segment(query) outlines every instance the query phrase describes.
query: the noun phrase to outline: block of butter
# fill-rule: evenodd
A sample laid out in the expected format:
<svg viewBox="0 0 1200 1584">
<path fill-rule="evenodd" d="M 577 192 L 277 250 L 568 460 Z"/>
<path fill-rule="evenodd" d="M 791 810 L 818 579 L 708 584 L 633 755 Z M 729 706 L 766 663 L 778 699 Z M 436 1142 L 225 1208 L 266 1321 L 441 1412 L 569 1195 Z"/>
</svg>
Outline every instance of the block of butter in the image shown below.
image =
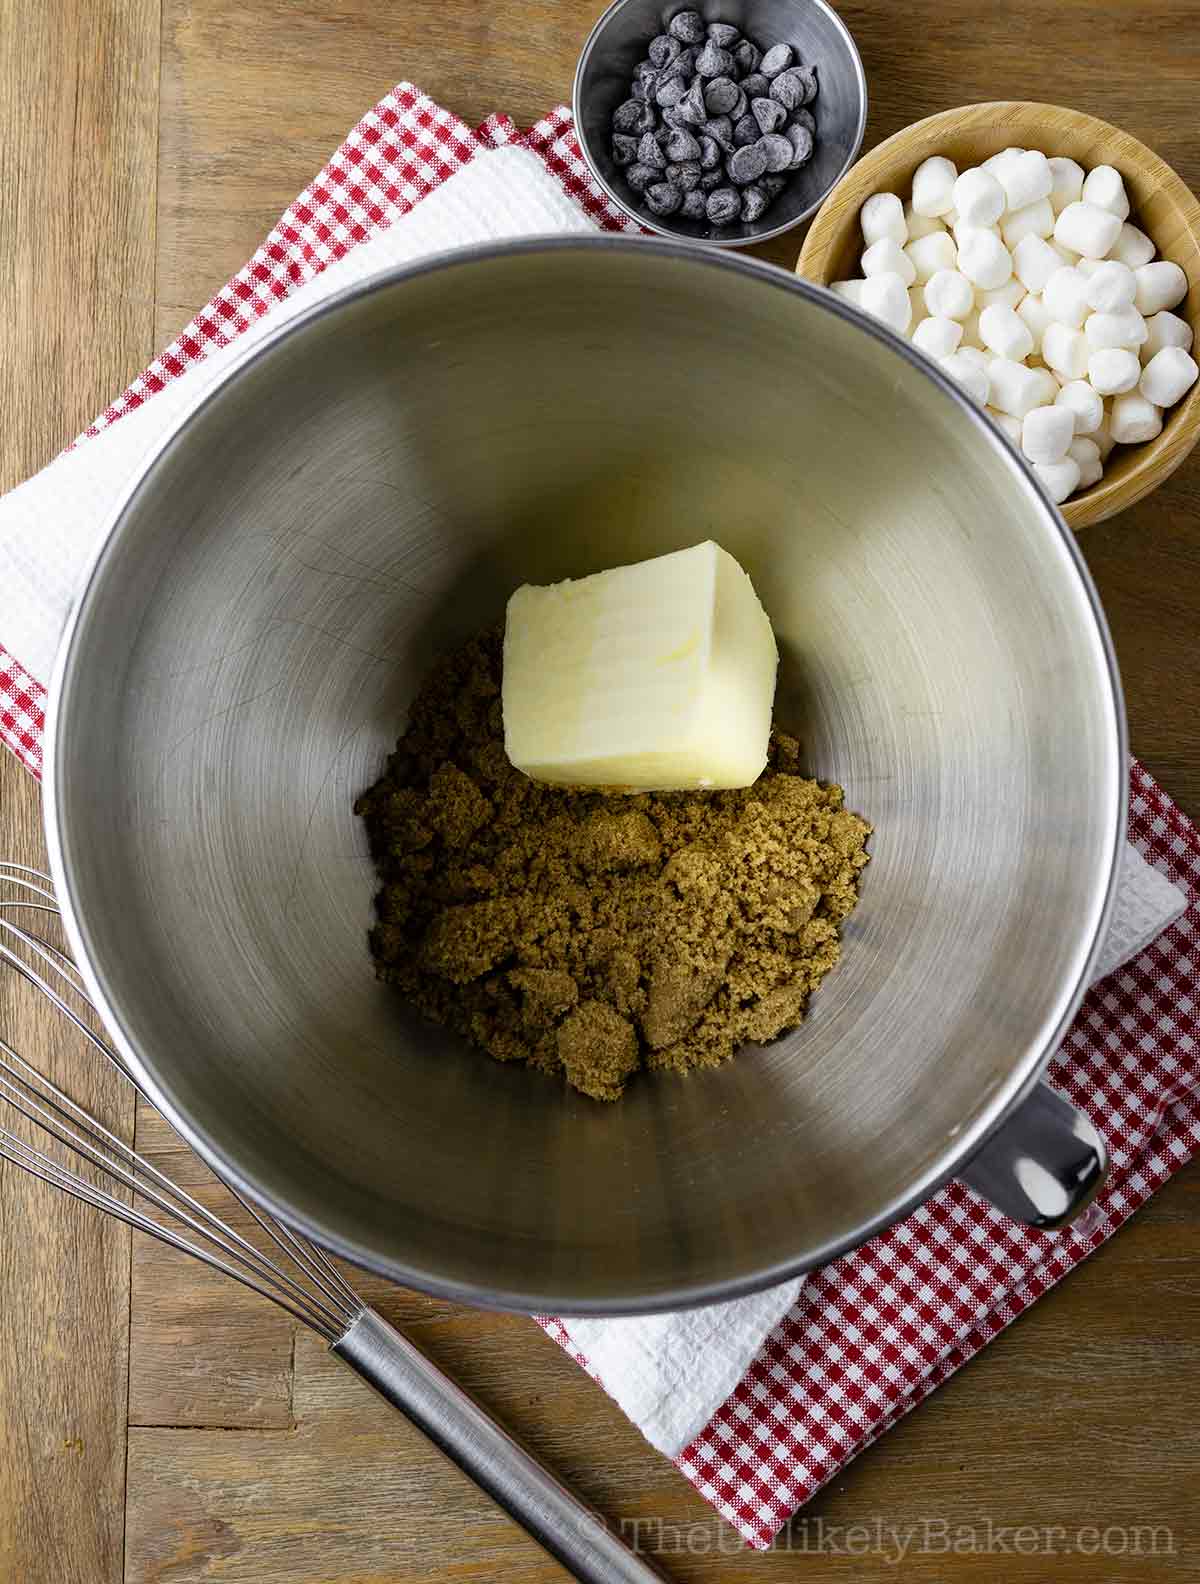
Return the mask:
<svg viewBox="0 0 1200 1584">
<path fill-rule="evenodd" d="M 502 700 L 506 750 L 513 765 L 536 781 L 637 791 L 745 787 L 765 768 L 777 669 L 777 651 L 772 628 L 746 573 L 730 555 L 710 540 L 686 550 L 547 587 L 521 586 L 508 602 L 504 643 Z"/>
</svg>

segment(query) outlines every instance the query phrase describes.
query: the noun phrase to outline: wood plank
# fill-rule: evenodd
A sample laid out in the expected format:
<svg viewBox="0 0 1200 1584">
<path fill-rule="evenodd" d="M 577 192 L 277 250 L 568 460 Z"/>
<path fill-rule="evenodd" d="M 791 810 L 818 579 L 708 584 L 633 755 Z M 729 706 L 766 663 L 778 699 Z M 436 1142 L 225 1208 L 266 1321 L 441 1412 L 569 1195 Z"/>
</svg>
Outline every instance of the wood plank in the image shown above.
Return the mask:
<svg viewBox="0 0 1200 1584">
<path fill-rule="evenodd" d="M 0 0 L 0 271 L 6 321 L 0 341 L 0 488 L 7 488 L 50 459 L 120 389 L 152 353 L 158 38 L 158 0 L 48 0 L 36 7 Z M 130 1241 L 125 1229 L 7 1167 L 0 1170 L 0 1497 L 0 1578 L 24 1584 L 118 1584 L 122 1577 Z M 0 1032 L 116 1130 L 132 1135 L 132 1095 L 11 972 L 0 971 Z M 6 753 L 0 756 L 0 855 L 44 865 L 36 785 Z"/>
</svg>

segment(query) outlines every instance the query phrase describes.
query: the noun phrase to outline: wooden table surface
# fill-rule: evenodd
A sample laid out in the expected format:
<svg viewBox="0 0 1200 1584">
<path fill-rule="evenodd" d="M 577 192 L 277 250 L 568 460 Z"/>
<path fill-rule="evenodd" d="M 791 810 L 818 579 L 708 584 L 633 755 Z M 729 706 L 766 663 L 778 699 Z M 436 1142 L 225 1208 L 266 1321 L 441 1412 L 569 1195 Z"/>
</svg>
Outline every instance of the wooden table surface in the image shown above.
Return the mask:
<svg viewBox="0 0 1200 1584">
<path fill-rule="evenodd" d="M 599 0 L 38 0 L 0 0 L 0 489 L 46 463 L 234 271 L 359 115 L 400 78 L 411 78 L 469 120 L 500 107 L 525 123 L 568 94 L 574 57 Z M 453 1578 L 534 1583 L 564 1576 L 527 1539 L 283 1316 L 198 1268 L 8 1171 L 0 1179 L 0 1574 L 5 1584 L 395 1584 Z M 669 1463 L 651 1451 L 608 1399 L 527 1319 L 482 1314 L 368 1282 L 369 1295 L 607 1515 L 634 1520 L 676 1579 L 894 1578 L 897 1531 L 917 1530 L 907 1575 L 936 1582 L 1200 1579 L 1200 1172 L 1182 1173 L 1113 1241 L 812 1502 L 768 1555 L 746 1551 Z M 1128 127 L 1199 189 L 1200 0 L 990 0 L 847 0 L 840 8 L 861 46 L 873 96 L 868 143 L 935 109 L 986 98 L 1036 98 L 1073 104 Z M 1193 817 L 1200 815 L 1200 459 L 1161 491 L 1081 541 L 1116 631 L 1136 753 Z M 130 1103 L 12 980 L 0 974 L 0 1026 L 128 1135 Z M 41 853 L 36 785 L 0 754 L 0 856 Z M 200 1168 L 143 1112 L 137 1140 L 191 1182 Z M 791 263 L 796 237 L 773 243 L 768 256 Z"/>
</svg>

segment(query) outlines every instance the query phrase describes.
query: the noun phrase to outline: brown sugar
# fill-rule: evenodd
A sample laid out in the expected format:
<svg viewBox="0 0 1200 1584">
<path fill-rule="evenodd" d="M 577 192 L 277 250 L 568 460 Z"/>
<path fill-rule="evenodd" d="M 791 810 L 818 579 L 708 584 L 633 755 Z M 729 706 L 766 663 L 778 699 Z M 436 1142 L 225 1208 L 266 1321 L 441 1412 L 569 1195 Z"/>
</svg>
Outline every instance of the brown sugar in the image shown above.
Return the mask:
<svg viewBox="0 0 1200 1584">
<path fill-rule="evenodd" d="M 776 731 L 767 768 L 753 787 L 737 791 L 613 794 L 535 784 L 511 766 L 504 751 L 501 706 L 502 635 L 489 632 L 440 662 L 413 704 L 410 723 L 379 782 L 358 800 L 382 883 L 370 942 L 380 978 L 396 985 L 424 1015 L 457 1031 L 497 1059 L 522 1061 L 559 1075 L 595 1099 L 615 1100 L 638 1067 L 686 1070 L 724 1062 L 748 1041 L 765 1042 L 801 1021 L 808 997 L 839 958 L 838 927 L 854 906 L 870 825 L 844 808 L 842 790 L 800 776 L 798 743 Z"/>
</svg>

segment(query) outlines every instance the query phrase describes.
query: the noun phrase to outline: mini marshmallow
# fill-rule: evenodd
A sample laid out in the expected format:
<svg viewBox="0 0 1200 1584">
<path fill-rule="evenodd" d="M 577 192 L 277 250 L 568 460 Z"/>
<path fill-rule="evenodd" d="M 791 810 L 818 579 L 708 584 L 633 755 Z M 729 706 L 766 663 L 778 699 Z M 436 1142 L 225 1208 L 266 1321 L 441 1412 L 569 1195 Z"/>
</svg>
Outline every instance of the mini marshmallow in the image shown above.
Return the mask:
<svg viewBox="0 0 1200 1584">
<path fill-rule="evenodd" d="M 1052 185 L 1049 197 L 1056 217 L 1068 204 L 1080 200 L 1085 174 L 1083 168 L 1073 159 L 1062 157 L 1052 157 L 1047 160 L 1051 171 Z"/>
<path fill-rule="evenodd" d="M 1079 467 L 1080 473 L 1078 488 L 1086 488 L 1100 480 L 1104 470 L 1099 448 L 1093 440 L 1086 438 L 1076 438 L 1069 447 L 1067 454 Z"/>
<path fill-rule="evenodd" d="M 909 242 L 945 229 L 946 221 L 941 217 L 918 215 L 913 209 L 910 202 L 904 206 L 903 215 Z"/>
<path fill-rule="evenodd" d="M 1100 165 L 1091 170 L 1083 183 L 1082 202 L 1093 204 L 1115 215 L 1122 221 L 1126 220 L 1130 212 L 1130 205 L 1120 173 L 1112 166 Z"/>
<path fill-rule="evenodd" d="M 1050 237 L 1054 232 L 1056 220 L 1048 198 L 1043 198 L 1018 210 L 1007 213 L 1001 222 L 1001 236 L 1006 246 L 1011 250 L 1025 237 L 1034 236 L 1044 239 Z"/>
<path fill-rule="evenodd" d="M 1069 382 L 1061 388 L 1054 403 L 1072 414 L 1075 436 L 1084 436 L 1092 434 L 1101 427 L 1104 416 L 1103 400 L 1086 380 L 1076 380 Z"/>
<path fill-rule="evenodd" d="M 1146 363 L 1165 347 L 1179 347 L 1189 352 L 1193 343 L 1193 331 L 1186 321 L 1165 309 L 1146 319 L 1147 337 L 1140 350 L 1141 362 Z"/>
<path fill-rule="evenodd" d="M 1187 350 L 1180 347 L 1166 347 L 1159 351 L 1146 365 L 1142 371 L 1138 388 L 1142 396 L 1159 407 L 1171 407 L 1184 396 L 1200 375 L 1200 368 Z"/>
<path fill-rule="evenodd" d="M 992 172 L 1005 191 L 1007 209 L 1016 211 L 1049 197 L 1053 186 L 1053 178 L 1049 163 L 1043 154 L 1035 150 L 1028 150 L 1003 163 Z"/>
<path fill-rule="evenodd" d="M 1074 434 L 1073 418 L 1070 412 L 1056 406 L 1037 406 L 1023 418 L 1021 446 L 1026 457 L 1032 462 L 1047 464 L 1059 461 L 1066 455 Z"/>
<path fill-rule="evenodd" d="M 1137 385 L 1142 372 L 1139 360 L 1135 352 L 1122 348 L 1105 348 L 1092 351 L 1087 361 L 1087 376 L 1096 391 L 1103 396 L 1121 394 L 1131 390 Z"/>
<path fill-rule="evenodd" d="M 1056 321 L 1046 328 L 1042 342 L 1042 356 L 1047 366 L 1069 381 L 1085 378 L 1089 368 L 1089 352 L 1086 338 L 1082 331 Z"/>
<path fill-rule="evenodd" d="M 976 292 L 976 303 L 980 310 L 990 306 L 1006 307 L 1015 309 L 1026 294 L 1025 289 L 1016 277 L 1012 277 L 1000 287 L 990 290 L 980 290 Z"/>
<path fill-rule="evenodd" d="M 1126 221 L 1122 226 L 1118 240 L 1109 251 L 1110 258 L 1134 270 L 1152 261 L 1156 252 L 1155 244 L 1145 233 Z"/>
<path fill-rule="evenodd" d="M 958 251 L 957 264 L 962 273 L 979 289 L 990 290 L 1002 286 L 1012 275 L 1012 257 L 1001 240 L 990 231 L 980 229 L 964 232 Z"/>
<path fill-rule="evenodd" d="M 915 269 L 917 282 L 924 284 L 939 270 L 956 268 L 958 260 L 958 252 L 953 239 L 948 232 L 942 231 L 910 242 L 905 249 Z"/>
<path fill-rule="evenodd" d="M 1062 380 L 1047 368 L 1035 365 L 1030 365 L 1037 382 L 1035 389 L 1038 406 L 1051 406 L 1055 404 L 1062 385 Z"/>
<path fill-rule="evenodd" d="M 1053 321 L 1040 295 L 1029 293 L 1021 301 L 1015 310 L 1020 318 L 1024 321 L 1033 339 L 1035 355 L 1040 355 L 1045 331 Z"/>
<path fill-rule="evenodd" d="M 1122 222 L 1117 216 L 1102 208 L 1082 201 L 1077 201 L 1068 205 L 1058 216 L 1054 229 L 1054 240 L 1064 246 L 1084 256 L 1098 259 L 1106 256 L 1120 234 Z"/>
<path fill-rule="evenodd" d="M 1034 464 L 1034 471 L 1055 504 L 1062 504 L 1078 486 L 1080 481 L 1080 470 L 1078 465 L 1071 457 L 1066 457 L 1059 461 L 1049 464 Z"/>
<path fill-rule="evenodd" d="M 925 284 L 923 289 L 927 307 L 930 314 L 961 321 L 969 315 L 974 305 L 974 290 L 970 281 L 957 269 L 942 269 L 935 272 Z"/>
<path fill-rule="evenodd" d="M 980 230 L 988 232 L 1000 240 L 1001 236 L 999 225 L 985 226 L 973 226 L 960 219 L 955 221 L 950 228 L 957 245 L 961 247 L 963 241 L 970 232 Z"/>
<path fill-rule="evenodd" d="M 957 351 L 962 338 L 962 324 L 955 320 L 938 316 L 929 316 L 922 320 L 912 333 L 912 343 L 928 356 L 940 361 Z"/>
<path fill-rule="evenodd" d="M 1062 325 L 1075 329 L 1080 329 L 1089 311 L 1087 300 L 1087 280 L 1070 266 L 1063 266 L 1052 275 L 1043 289 L 1042 297 L 1047 311 L 1053 320 Z"/>
<path fill-rule="evenodd" d="M 989 406 L 986 410 L 993 422 L 1015 446 L 1020 447 L 1022 426 L 1021 421 L 1008 415 L 995 408 Z"/>
<path fill-rule="evenodd" d="M 990 404 L 1013 418 L 1021 419 L 1034 408 L 1044 404 L 1040 399 L 1042 386 L 1036 371 L 1012 360 L 997 357 L 989 366 Z"/>
<path fill-rule="evenodd" d="M 1075 269 L 1088 280 L 1109 261 L 1105 260 L 1078 257 L 1074 265 Z"/>
<path fill-rule="evenodd" d="M 988 401 L 990 383 L 988 373 L 980 368 L 972 361 L 964 358 L 960 351 L 940 360 L 941 368 L 956 381 L 972 399 L 980 405 L 984 405 Z"/>
<path fill-rule="evenodd" d="M 863 282 L 860 304 L 861 308 L 883 322 L 899 334 L 903 334 L 908 328 L 911 317 L 911 305 L 908 295 L 907 284 L 902 276 L 890 272 L 872 276 Z"/>
<path fill-rule="evenodd" d="M 848 280 L 832 283 L 830 288 L 833 292 L 846 300 L 858 308 L 862 308 L 862 290 L 865 282 L 861 280 Z"/>
<path fill-rule="evenodd" d="M 885 237 L 874 243 L 864 251 L 861 261 L 862 273 L 867 277 L 887 273 L 897 273 L 904 279 L 906 286 L 912 285 L 916 279 L 916 270 L 906 252 L 891 237 Z"/>
<path fill-rule="evenodd" d="M 998 222 L 1006 207 L 1005 191 L 992 172 L 979 168 L 972 168 L 961 173 L 954 184 L 953 203 L 959 222 L 974 227 L 990 227 Z"/>
<path fill-rule="evenodd" d="M 1121 347 L 1136 351 L 1144 342 L 1147 335 L 1146 322 L 1136 309 L 1128 309 L 1118 313 L 1093 313 L 1086 320 L 1084 328 L 1090 349 L 1095 350 L 1112 347 Z"/>
<path fill-rule="evenodd" d="M 986 372 L 994 358 L 994 354 L 986 348 L 971 347 L 964 345 L 959 348 L 962 359 L 972 363 L 979 369 Z"/>
<path fill-rule="evenodd" d="M 865 244 L 869 246 L 882 239 L 889 238 L 902 247 L 909 240 L 904 220 L 904 206 L 895 194 L 883 192 L 872 195 L 864 204 L 860 213 L 860 221 Z"/>
<path fill-rule="evenodd" d="M 948 159 L 937 155 L 926 160 L 919 165 L 913 175 L 911 204 L 914 211 L 921 216 L 940 216 L 952 208 L 955 202 L 954 189 L 958 174 L 955 165 Z"/>
<path fill-rule="evenodd" d="M 1027 292 L 1040 293 L 1053 273 L 1062 266 L 1058 253 L 1045 239 L 1033 235 L 1026 235 L 1012 248 L 1014 273 Z"/>
<path fill-rule="evenodd" d="M 1118 396 L 1113 400 L 1109 425 L 1110 443 L 1133 444 L 1154 440 L 1162 431 L 1162 410 L 1139 392 L 1132 391 Z M 1098 434 L 1096 438 L 1103 458 L 1107 454 Z"/>
<path fill-rule="evenodd" d="M 1132 270 L 1119 262 L 1110 260 L 1096 263 L 1088 275 L 1087 302 L 1094 311 L 1104 313 L 1117 313 L 1133 306 L 1136 294 L 1136 280 Z"/>
<path fill-rule="evenodd" d="M 985 346 L 1001 357 L 1020 362 L 1033 353 L 1033 337 L 1025 323 L 1010 306 L 992 305 L 983 308 L 980 314 L 980 336 Z"/>
<path fill-rule="evenodd" d="M 1021 155 L 1026 152 L 1023 148 L 1013 146 L 1005 149 L 981 162 L 980 168 L 990 171 L 994 174 L 1003 166 L 1009 164 Z"/>
<path fill-rule="evenodd" d="M 1182 302 L 1188 291 L 1187 277 L 1180 266 L 1168 260 L 1160 260 L 1141 266 L 1134 271 L 1136 286 L 1135 304 L 1138 310 L 1147 317 L 1160 311 L 1172 309 Z"/>
</svg>

